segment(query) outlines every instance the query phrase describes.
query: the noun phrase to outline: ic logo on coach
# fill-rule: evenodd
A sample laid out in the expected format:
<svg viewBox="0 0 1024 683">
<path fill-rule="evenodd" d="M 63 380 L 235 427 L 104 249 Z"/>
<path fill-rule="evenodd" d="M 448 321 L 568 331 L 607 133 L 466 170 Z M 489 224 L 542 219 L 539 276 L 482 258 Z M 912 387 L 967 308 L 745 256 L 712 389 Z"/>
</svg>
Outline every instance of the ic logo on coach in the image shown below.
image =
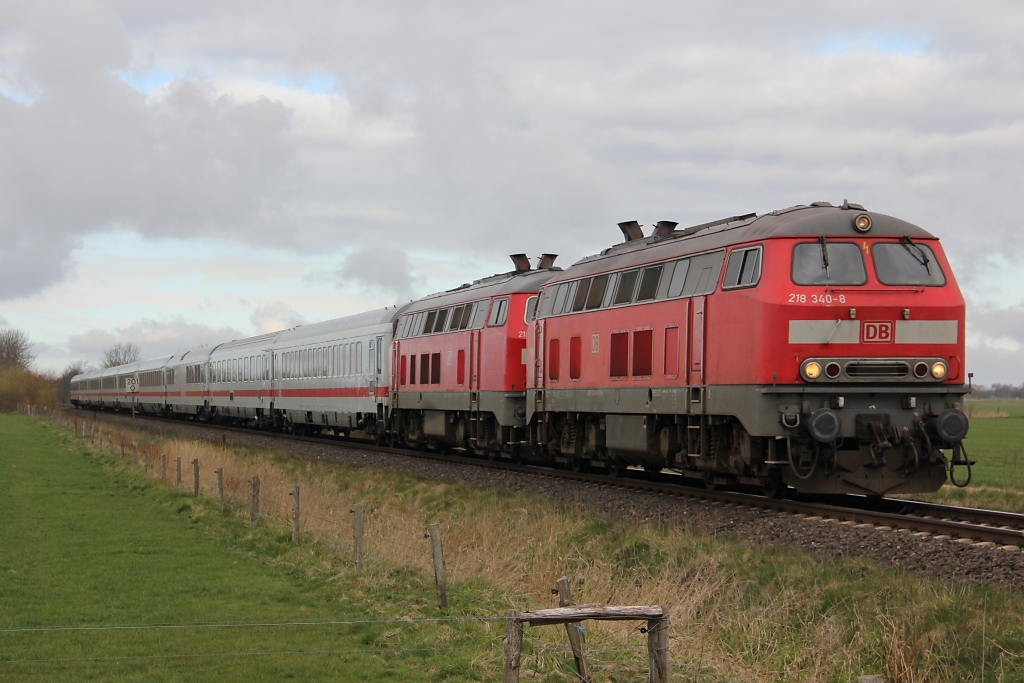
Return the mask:
<svg viewBox="0 0 1024 683">
<path fill-rule="evenodd" d="M 862 343 L 893 343 L 893 330 L 894 326 L 893 322 L 887 321 L 879 321 L 875 322 L 863 322 L 861 338 Z"/>
</svg>

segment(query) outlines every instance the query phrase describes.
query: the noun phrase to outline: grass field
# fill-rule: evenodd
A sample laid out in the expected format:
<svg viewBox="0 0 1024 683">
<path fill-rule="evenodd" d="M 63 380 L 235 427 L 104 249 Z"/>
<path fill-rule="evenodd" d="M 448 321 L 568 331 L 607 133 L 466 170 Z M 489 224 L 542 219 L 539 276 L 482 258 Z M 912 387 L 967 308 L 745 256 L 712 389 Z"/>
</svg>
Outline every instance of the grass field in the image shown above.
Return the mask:
<svg viewBox="0 0 1024 683">
<path fill-rule="evenodd" d="M 1004 400 L 968 400 L 963 408 L 970 420 L 969 434 L 965 442 L 971 459 L 978 463 L 973 467 L 971 485 L 964 489 L 958 489 L 948 486 L 928 499 L 980 507 L 989 507 L 1024 513 L 1024 401 Z M 956 476 L 962 480 L 966 473 L 960 469 Z"/>
<path fill-rule="evenodd" d="M 492 651 L 501 637 L 473 622 L 406 624 L 397 629 L 391 617 L 440 617 L 420 579 L 403 581 L 400 571 L 377 593 L 373 586 L 357 582 L 312 543 L 293 547 L 279 528 L 251 531 L 207 502 L 170 490 L 104 456 L 88 450 L 78 441 L 21 416 L 0 415 L 0 662 L 0 681 L 106 680 L 139 681 L 363 680 L 466 680 L 476 678 L 470 654 Z M 160 624 L 191 627 L 151 628 Z"/>
<path fill-rule="evenodd" d="M 711 682 L 854 681 L 862 674 L 882 673 L 890 683 L 1024 680 L 1024 596 L 992 589 L 946 585 L 873 566 L 859 559 L 829 559 L 778 548 L 760 548 L 650 522 L 621 523 L 515 492 L 486 490 L 322 462 L 297 461 L 278 454 L 227 449 L 205 442 L 164 439 L 157 431 L 130 430 L 125 438 L 139 443 L 147 471 L 38 420 L 0 414 L 0 548 L 0 680 L 485 680 L 501 680 L 500 622 L 459 619 L 557 604 L 549 589 L 560 574 L 570 575 L 577 601 L 613 604 L 663 604 L 672 616 L 671 649 L 675 680 Z M 249 529 L 241 498 L 221 511 L 213 499 L 185 494 L 159 481 L 153 453 L 202 462 L 207 493 L 213 467 L 222 467 L 231 488 L 258 472 L 267 509 L 257 530 Z M 646 680 L 646 638 L 633 623 L 587 624 L 588 649 L 599 682 Z M 563 630 L 549 627 L 528 630 L 524 651 L 523 680 L 573 681 Z M 438 521 L 444 530 L 451 608 L 438 611 L 422 545 L 426 521 Z M 367 504 L 368 571 L 356 577 L 338 522 L 355 500 Z M 293 546 L 285 509 L 291 484 L 302 485 L 303 542 Z M 186 628 L 112 629 L 112 625 L 180 625 Z M 418 621 L 451 616 L 454 621 Z"/>
</svg>

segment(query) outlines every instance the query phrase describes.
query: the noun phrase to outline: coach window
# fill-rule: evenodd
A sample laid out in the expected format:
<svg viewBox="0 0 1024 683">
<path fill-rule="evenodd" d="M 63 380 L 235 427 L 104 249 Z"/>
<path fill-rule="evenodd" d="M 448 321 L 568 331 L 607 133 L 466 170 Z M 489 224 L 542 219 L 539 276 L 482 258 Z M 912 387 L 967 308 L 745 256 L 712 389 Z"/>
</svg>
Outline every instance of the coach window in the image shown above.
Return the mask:
<svg viewBox="0 0 1024 683">
<path fill-rule="evenodd" d="M 650 267 L 644 269 L 636 299 L 637 302 L 654 300 L 657 294 L 663 267 L 659 264 L 658 266 Z"/>
<path fill-rule="evenodd" d="M 631 303 L 639 274 L 639 270 L 632 270 L 622 273 L 619 279 L 617 290 L 613 300 L 612 305 L 617 305 Z"/>
<path fill-rule="evenodd" d="M 632 373 L 634 377 L 649 377 L 652 375 L 653 341 L 653 330 L 650 328 L 635 330 L 633 337 L 633 371 Z"/>
<path fill-rule="evenodd" d="M 549 340 L 549 345 L 547 358 L 548 372 L 548 379 L 551 381 L 558 381 L 560 373 L 560 340 L 556 338 Z"/>
<path fill-rule="evenodd" d="M 723 282 L 722 289 L 726 289 L 755 286 L 759 281 L 761 266 L 761 246 L 750 248 L 734 249 L 729 257 Z"/>
<path fill-rule="evenodd" d="M 356 374 L 361 374 L 363 370 L 362 361 L 362 342 L 357 342 L 355 346 L 356 346 Z"/>
<path fill-rule="evenodd" d="M 508 305 L 508 298 L 502 298 L 497 300 L 492 308 L 491 316 L 488 325 L 491 327 L 500 327 L 504 325 L 507 319 Z"/>
<path fill-rule="evenodd" d="M 609 347 L 610 357 L 610 376 L 614 378 L 628 377 L 629 361 L 629 332 L 613 332 L 610 336 L 610 343 Z"/>
<path fill-rule="evenodd" d="M 862 285 L 867 283 L 866 271 L 861 248 L 854 242 L 830 242 L 823 236 L 818 241 L 795 244 L 793 251 L 791 278 L 796 285 Z"/>
</svg>

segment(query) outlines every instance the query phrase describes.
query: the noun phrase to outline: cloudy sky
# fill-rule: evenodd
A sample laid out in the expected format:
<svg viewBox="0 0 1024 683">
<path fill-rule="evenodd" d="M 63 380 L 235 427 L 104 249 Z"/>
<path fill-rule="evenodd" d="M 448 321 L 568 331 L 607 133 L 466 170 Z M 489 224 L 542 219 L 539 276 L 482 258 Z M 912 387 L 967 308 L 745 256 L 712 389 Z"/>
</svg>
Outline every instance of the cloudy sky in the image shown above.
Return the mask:
<svg viewBox="0 0 1024 683">
<path fill-rule="evenodd" d="M 674 220 L 684 225 L 820 200 L 852 202 L 917 223 L 942 238 L 968 301 L 968 367 L 980 384 L 1024 382 L 1024 235 L 1017 216 L 1024 161 L 1024 6 L 1019 0 L 696 2 L 681 0 L 471 2 L 467 0 L 316 1 L 64 0 L 53 2 L 6 0 L 0 4 L 0 324 L 24 329 L 35 343 L 39 369 L 59 370 L 73 358 L 97 362 L 113 341 L 135 341 L 147 357 L 383 306 L 509 269 L 508 253 L 560 253 L 560 266 L 621 240 L 616 222 Z"/>
</svg>

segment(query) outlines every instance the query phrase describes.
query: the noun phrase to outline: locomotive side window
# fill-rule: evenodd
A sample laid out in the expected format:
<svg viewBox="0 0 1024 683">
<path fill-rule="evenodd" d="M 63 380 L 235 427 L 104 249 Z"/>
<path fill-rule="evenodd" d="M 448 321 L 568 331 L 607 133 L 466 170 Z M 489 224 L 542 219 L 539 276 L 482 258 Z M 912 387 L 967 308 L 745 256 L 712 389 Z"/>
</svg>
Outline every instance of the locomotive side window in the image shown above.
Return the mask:
<svg viewBox="0 0 1024 683">
<path fill-rule="evenodd" d="M 503 298 L 496 301 L 493 307 L 490 320 L 488 324 L 491 327 L 499 327 L 504 325 L 507 319 L 508 305 L 508 298 Z"/>
<path fill-rule="evenodd" d="M 583 280 L 579 281 L 572 304 L 571 311 L 575 312 L 582 311 L 587 300 L 591 284 L 591 279 L 588 278 Z"/>
<path fill-rule="evenodd" d="M 724 250 L 708 254 L 704 254 L 690 259 L 691 263 L 688 271 L 682 294 L 684 296 L 698 296 L 712 293 L 717 285 L 718 278 L 724 261 Z"/>
<path fill-rule="evenodd" d="M 597 276 L 593 278 L 585 304 L 585 310 L 593 310 L 601 307 L 607 287 L 609 277 L 607 274 Z"/>
<path fill-rule="evenodd" d="M 729 258 L 723 283 L 723 289 L 755 286 L 759 280 L 761 267 L 761 246 L 744 249 L 734 249 Z"/>
<path fill-rule="evenodd" d="M 637 302 L 648 301 L 655 299 L 663 270 L 663 266 L 659 265 L 658 266 L 650 267 L 644 269 L 636 299 Z"/>
<path fill-rule="evenodd" d="M 533 296 L 528 299 L 524 316 L 524 322 L 528 322 L 534 318 L 536 313 L 538 302 L 538 296 Z"/>
<path fill-rule="evenodd" d="M 898 243 L 877 243 L 872 246 L 871 251 L 877 278 L 880 282 L 887 285 L 910 285 L 941 286 L 945 284 L 945 277 L 936 260 L 932 251 L 928 246 L 914 242 L 905 237 Z"/>
<path fill-rule="evenodd" d="M 414 385 L 417 383 L 416 364 L 417 358 L 415 354 L 411 354 L 409 357 L 409 365 L 410 371 L 409 378 L 410 384 Z"/>
<path fill-rule="evenodd" d="M 669 285 L 667 296 L 673 298 L 680 296 L 683 290 L 686 277 L 689 267 L 689 259 L 684 259 L 676 262 Z"/>
<path fill-rule="evenodd" d="M 557 286 L 551 307 L 550 314 L 556 315 L 560 313 L 563 307 L 568 288 L 567 284 L 563 283 Z"/>
<path fill-rule="evenodd" d="M 621 274 L 615 296 L 611 305 L 617 305 L 629 303 L 632 301 L 634 291 L 639 274 L 639 270 L 632 270 Z"/>
<path fill-rule="evenodd" d="M 436 333 L 444 331 L 448 318 L 451 312 L 450 307 L 438 310 L 433 332 Z"/>
<path fill-rule="evenodd" d="M 437 315 L 438 312 L 435 310 L 427 312 L 426 317 L 425 323 L 422 329 L 421 334 L 432 334 Z"/>
<path fill-rule="evenodd" d="M 451 317 L 450 318 L 447 330 L 452 331 L 460 329 L 460 326 L 467 307 L 466 305 L 460 305 L 453 308 Z"/>
<path fill-rule="evenodd" d="M 792 279 L 795 284 L 802 285 L 864 285 L 867 281 L 866 271 L 861 249 L 857 244 L 848 242 L 828 242 L 823 237 L 820 241 L 801 243 L 794 245 L 792 267 Z"/>
</svg>

